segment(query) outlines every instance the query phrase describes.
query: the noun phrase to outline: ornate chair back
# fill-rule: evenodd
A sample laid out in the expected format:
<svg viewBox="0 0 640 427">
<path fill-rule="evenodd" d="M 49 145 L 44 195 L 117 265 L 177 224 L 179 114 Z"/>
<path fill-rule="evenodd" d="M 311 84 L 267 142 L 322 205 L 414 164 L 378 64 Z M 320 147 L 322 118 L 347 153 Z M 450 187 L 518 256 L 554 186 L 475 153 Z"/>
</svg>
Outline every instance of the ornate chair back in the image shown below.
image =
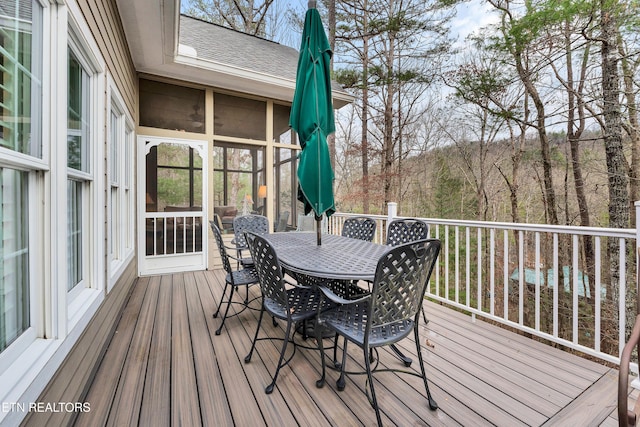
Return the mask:
<svg viewBox="0 0 640 427">
<path fill-rule="evenodd" d="M 267 217 L 260 215 L 249 214 L 251 215 L 237 216 L 234 220 L 233 225 L 235 237 L 234 242 L 238 249 L 242 249 L 247 247 L 245 236 L 245 232 L 249 231 L 259 235 L 269 233 L 269 226 Z"/>
<path fill-rule="evenodd" d="M 259 278 L 261 290 L 264 300 L 264 304 L 271 309 L 276 311 L 288 318 L 289 308 L 287 293 L 284 284 L 284 276 L 275 251 L 273 247 L 263 238 L 255 234 L 247 233 L 245 236 L 249 250 L 254 261 L 254 267 L 256 270 Z"/>
<path fill-rule="evenodd" d="M 411 218 L 406 219 L 397 219 L 390 222 L 387 229 L 387 234 L 386 245 L 395 246 L 428 238 L 429 225 L 422 220 Z"/>
<path fill-rule="evenodd" d="M 222 261 L 223 267 L 226 273 L 230 275 L 233 271 L 227 254 L 220 230 L 214 221 L 210 221 L 210 223 Z"/>
<path fill-rule="evenodd" d="M 440 249 L 440 240 L 430 239 L 400 245 L 389 251 L 379 260 L 374 280 L 371 297 L 370 314 L 367 318 L 367 325 L 365 330 L 369 332 L 373 327 L 386 325 L 402 321 L 417 321 L 429 278 L 435 265 Z"/>
<path fill-rule="evenodd" d="M 365 217 L 357 217 L 353 218 L 349 218 L 344 222 L 342 230 L 342 236 L 363 240 L 368 241 L 373 241 L 376 229 L 376 224 L 373 219 Z"/>
</svg>

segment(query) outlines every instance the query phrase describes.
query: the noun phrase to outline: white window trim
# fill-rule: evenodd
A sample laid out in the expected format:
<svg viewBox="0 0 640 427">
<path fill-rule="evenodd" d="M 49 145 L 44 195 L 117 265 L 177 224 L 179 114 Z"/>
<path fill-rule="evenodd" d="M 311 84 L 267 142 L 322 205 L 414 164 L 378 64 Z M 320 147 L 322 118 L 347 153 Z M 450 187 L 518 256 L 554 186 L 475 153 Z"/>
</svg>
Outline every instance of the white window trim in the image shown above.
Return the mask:
<svg viewBox="0 0 640 427">
<path fill-rule="evenodd" d="M 119 235 L 117 239 L 119 258 L 113 260 L 111 250 L 107 255 L 108 276 L 107 291 L 111 290 L 124 271 L 126 267 L 134 257 L 133 233 L 134 217 L 134 204 L 132 183 L 133 179 L 132 175 L 135 137 L 134 130 L 134 122 L 126 107 L 125 103 L 112 77 L 108 74 L 107 83 L 108 88 L 107 109 L 107 147 L 106 151 L 108 162 L 106 169 L 108 173 L 107 182 L 108 189 L 107 193 L 107 238 L 111 240 L 112 228 L 117 222 L 120 226 Z M 112 218 L 111 172 L 112 170 L 111 145 L 113 141 L 111 133 L 112 128 L 110 123 L 112 111 L 118 115 L 118 123 L 117 128 L 120 135 L 118 141 L 118 159 L 121 163 L 117 166 L 119 175 L 118 184 L 119 210 L 118 214 L 120 218 Z M 107 248 L 112 247 L 108 243 Z M 129 164 L 127 160 L 132 160 Z"/>
<path fill-rule="evenodd" d="M 104 213 L 100 201 L 104 192 L 104 163 L 95 159 L 102 159 L 104 155 L 104 121 L 106 80 L 105 76 L 106 64 L 78 5 L 74 2 L 67 2 L 67 8 L 60 8 L 59 21 L 58 31 L 59 35 L 58 52 L 63 54 L 59 56 L 57 70 L 63 77 L 59 86 L 56 122 L 58 126 L 58 141 L 62 141 L 55 163 L 59 172 L 56 180 L 53 184 L 57 192 L 57 205 L 52 207 L 55 211 L 55 215 L 66 214 L 57 218 L 56 226 L 51 231 L 57 240 L 58 266 L 55 296 L 51 306 L 55 312 L 55 336 L 62 337 L 68 335 L 92 306 L 95 300 L 104 289 L 104 232 L 101 226 L 104 222 Z M 67 125 L 67 51 L 71 47 L 77 59 L 89 74 L 89 119 L 90 123 L 88 173 L 67 168 L 66 141 Z M 87 221 L 85 243 L 87 257 L 86 261 L 86 274 L 82 283 L 69 293 L 67 289 L 67 228 L 66 224 L 67 202 L 67 180 L 71 177 L 86 180 L 88 189 L 85 196 L 88 198 L 83 220 Z"/>
<path fill-rule="evenodd" d="M 44 236 L 45 217 L 44 213 L 47 205 L 42 203 L 48 193 L 45 189 L 46 182 L 38 172 L 49 169 L 47 156 L 50 150 L 45 148 L 45 133 L 48 122 L 41 120 L 40 136 L 42 143 L 42 157 L 38 158 L 0 146 L 0 167 L 27 172 L 27 176 L 29 192 L 28 208 L 37 210 L 28 215 L 29 235 L 28 239 L 29 255 L 29 304 L 30 326 L 23 332 L 6 348 L 0 354 L 0 377 L 6 374 L 13 362 L 22 358 L 38 337 L 44 333 L 44 306 L 41 295 L 50 283 L 45 265 L 41 261 L 48 251 L 45 244 L 47 240 Z M 46 65 L 50 57 L 46 35 L 50 33 L 50 17 L 51 11 L 47 2 L 39 1 L 42 11 L 42 39 L 39 43 L 42 49 L 42 58 L 36 59 Z M 42 108 L 39 115 L 42 119 L 47 112 L 46 105 L 49 99 L 49 69 L 43 65 L 41 78 Z M 5 401 L 0 393 L 0 401 Z M 0 420 L 3 418 L 0 412 Z"/>
</svg>

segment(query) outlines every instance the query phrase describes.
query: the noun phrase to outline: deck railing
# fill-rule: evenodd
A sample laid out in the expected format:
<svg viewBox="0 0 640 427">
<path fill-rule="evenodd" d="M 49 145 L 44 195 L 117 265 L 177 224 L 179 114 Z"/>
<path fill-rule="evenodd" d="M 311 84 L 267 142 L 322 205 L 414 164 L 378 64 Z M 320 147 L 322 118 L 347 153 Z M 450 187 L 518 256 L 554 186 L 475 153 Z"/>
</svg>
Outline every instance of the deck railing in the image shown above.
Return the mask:
<svg viewBox="0 0 640 427">
<path fill-rule="evenodd" d="M 637 254 L 638 230 L 514 223 L 504 223 L 428 218 L 421 218 L 430 224 L 429 236 L 442 240 L 442 250 L 427 293 L 429 298 L 463 311 L 506 325 L 523 333 L 618 364 L 628 334 L 632 328 L 636 313 Z M 375 242 L 384 244 L 386 225 L 395 215 L 395 205 L 391 204 L 388 216 L 365 215 L 377 221 Z M 328 221 L 328 233 L 340 234 L 345 218 L 361 215 L 336 213 Z M 637 373 L 637 363 L 630 368 Z"/>
</svg>

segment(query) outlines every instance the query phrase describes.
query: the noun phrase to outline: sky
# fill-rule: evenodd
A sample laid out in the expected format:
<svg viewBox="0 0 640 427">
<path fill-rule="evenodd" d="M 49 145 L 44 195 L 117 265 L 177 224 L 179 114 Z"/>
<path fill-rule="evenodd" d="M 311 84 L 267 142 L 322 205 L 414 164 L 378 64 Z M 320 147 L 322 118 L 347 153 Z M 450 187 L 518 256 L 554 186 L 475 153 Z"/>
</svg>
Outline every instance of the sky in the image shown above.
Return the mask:
<svg viewBox="0 0 640 427">
<path fill-rule="evenodd" d="M 486 25 L 497 21 L 497 16 L 491 12 L 491 7 L 487 5 L 484 0 L 470 0 L 457 5 L 457 15 L 451 24 L 453 34 L 458 34 L 458 43 L 461 43 L 469 34 Z M 284 8 L 287 4 L 294 6 L 296 10 L 304 11 L 307 7 L 308 0 L 275 0 L 276 5 L 272 6 L 278 8 Z M 181 0 L 181 11 L 189 4 L 189 0 Z"/>
<path fill-rule="evenodd" d="M 496 14 L 491 12 L 491 7 L 482 0 L 473 0 L 457 5 L 457 15 L 452 22 L 452 31 L 458 34 L 458 39 L 461 41 L 474 31 L 487 25 L 492 23 L 496 23 L 498 19 Z"/>
</svg>

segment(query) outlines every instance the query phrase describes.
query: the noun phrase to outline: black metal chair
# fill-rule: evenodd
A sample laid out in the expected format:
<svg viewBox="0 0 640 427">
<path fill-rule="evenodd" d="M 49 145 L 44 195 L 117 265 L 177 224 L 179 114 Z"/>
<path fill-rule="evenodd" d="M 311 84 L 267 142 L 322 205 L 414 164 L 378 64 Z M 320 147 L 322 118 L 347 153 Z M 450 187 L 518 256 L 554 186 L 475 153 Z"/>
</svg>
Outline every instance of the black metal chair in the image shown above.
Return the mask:
<svg viewBox="0 0 640 427">
<path fill-rule="evenodd" d="M 252 266 L 248 267 L 243 267 L 237 270 L 233 270 L 229 258 L 237 258 L 228 255 L 222 237 L 220 230 L 213 220 L 210 224 L 221 256 L 223 267 L 226 273 L 225 282 L 225 286 L 216 311 L 212 317 L 217 318 L 224 302 L 227 304 L 223 316 L 222 321 L 219 327 L 214 333 L 219 336 L 227 318 L 235 316 L 239 314 L 249 307 L 250 302 L 249 297 L 249 286 L 259 283 L 257 272 Z M 242 304 L 243 308 L 230 316 L 229 311 L 231 304 L 236 302 L 233 301 L 234 292 L 241 286 L 246 288 L 246 297 Z M 226 300 L 227 289 L 231 290 Z"/>
<path fill-rule="evenodd" d="M 344 221 L 342 229 L 342 236 L 363 240 L 371 242 L 374 237 L 376 229 L 376 223 L 373 219 L 366 217 L 352 217 L 354 218 L 349 218 Z"/>
<path fill-rule="evenodd" d="M 387 228 L 387 233 L 386 244 L 392 246 L 397 246 L 405 243 L 412 242 L 428 238 L 429 225 L 425 222 L 421 220 L 413 218 L 406 218 L 404 219 L 397 219 L 390 222 Z"/>
<path fill-rule="evenodd" d="M 293 341 L 292 334 L 296 329 L 297 324 L 315 317 L 319 313 L 335 305 L 330 301 L 321 297 L 321 293 L 317 288 L 303 287 L 292 283 L 286 282 L 274 248 L 261 236 L 248 232 L 246 236 L 249 249 L 253 258 L 260 282 L 262 294 L 262 306 L 256 330 L 249 353 L 245 358 L 245 362 L 250 362 L 258 337 L 263 316 L 265 311 L 275 318 L 286 320 L 287 324 L 279 359 L 272 381 L 265 389 L 266 394 L 272 394 L 280 369 L 289 363 L 295 353 L 295 342 L 293 354 L 285 361 L 285 354 L 289 341 Z M 306 328 L 303 327 L 303 338 L 306 338 Z M 285 288 L 285 283 L 290 286 Z"/>
<path fill-rule="evenodd" d="M 249 266 L 253 264 L 251 257 L 242 257 L 242 251 L 248 250 L 245 238 L 245 232 L 251 232 L 260 235 L 269 233 L 269 224 L 266 216 L 250 214 L 236 217 L 233 222 L 234 236 L 232 243 L 236 246 L 237 256 L 240 260 L 240 263 L 245 266 Z"/>
<path fill-rule="evenodd" d="M 366 217 L 352 217 L 354 218 L 349 218 L 344 221 L 341 234 L 342 236 L 357 239 L 372 242 L 374 238 L 376 229 L 376 223 L 373 219 Z M 355 297 L 359 297 L 363 295 L 366 290 L 358 287 L 356 282 L 350 281 L 341 281 L 333 280 L 330 285 L 332 291 L 344 298 L 351 299 Z"/>
<path fill-rule="evenodd" d="M 368 386 L 365 390 L 371 405 L 375 409 L 378 425 L 382 424 L 374 388 L 373 373 L 387 371 L 402 372 L 422 377 L 430 408 L 434 410 L 438 407 L 429 390 L 420 343 L 419 328 L 420 310 L 428 282 L 440 250 L 440 240 L 430 239 L 405 244 L 392 248 L 380 258 L 376 270 L 372 293 L 356 300 L 345 300 L 337 297 L 329 291 L 324 291 L 325 296 L 340 305 L 319 314 L 317 320 L 321 326 L 346 338 L 343 353 L 340 376 L 336 383 L 338 390 L 344 390 L 347 358 L 347 342 L 352 342 L 363 350 Z M 380 347 L 393 344 L 408 336 L 413 331 L 421 373 L 384 369 L 376 370 L 377 363 L 372 370 L 370 353 Z M 317 328 L 317 340 L 321 352 L 322 368 L 321 378 L 316 383 L 317 387 L 322 387 L 325 382 L 326 363 L 320 328 Z"/>
<path fill-rule="evenodd" d="M 395 246 L 428 238 L 429 226 L 427 223 L 421 220 L 413 218 L 395 219 L 389 223 L 387 229 L 387 233 L 386 244 L 390 246 Z M 407 367 L 411 365 L 412 361 L 409 357 L 405 356 L 396 346 L 392 346 L 391 348 Z M 426 315 L 423 308 L 422 312 L 425 323 L 427 323 Z"/>
</svg>

